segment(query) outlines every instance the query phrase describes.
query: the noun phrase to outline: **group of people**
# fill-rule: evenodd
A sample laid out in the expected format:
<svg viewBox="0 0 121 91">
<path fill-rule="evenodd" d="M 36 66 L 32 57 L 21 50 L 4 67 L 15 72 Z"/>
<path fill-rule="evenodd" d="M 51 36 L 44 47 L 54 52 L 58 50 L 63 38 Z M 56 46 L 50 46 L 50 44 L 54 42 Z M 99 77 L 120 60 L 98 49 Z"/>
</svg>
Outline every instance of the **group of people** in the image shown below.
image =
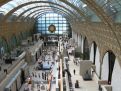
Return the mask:
<svg viewBox="0 0 121 91">
<path fill-rule="evenodd" d="M 24 86 L 24 91 L 30 91 L 31 90 L 31 86 L 28 85 L 31 85 L 26 82 Z"/>
<path fill-rule="evenodd" d="M 38 78 L 44 80 L 48 80 L 48 78 L 49 72 L 44 72 L 40 71 L 42 72 L 32 72 L 32 77 L 34 78 Z"/>
<path fill-rule="evenodd" d="M 38 62 L 36 63 L 38 64 L 34 66 L 35 70 L 34 68 L 33 71 L 31 73 L 32 78 L 34 81 L 38 90 L 36 91 L 39 91 L 41 88 L 41 82 L 48 82 L 50 80 L 50 76 L 51 76 L 53 72 L 52 71 L 54 66 L 58 59 L 59 53 L 58 55 L 57 48 L 56 49 L 52 47 L 50 48 L 51 47 L 47 48 L 46 47 L 46 51 L 44 51 L 42 55 L 38 60 Z M 37 65 L 39 65 L 42 64 L 43 64 L 43 67 L 47 67 L 45 66 L 50 65 L 50 68 L 52 69 L 44 70 L 45 69 L 40 70 L 36 70 Z M 45 91 L 46 89 L 46 85 L 48 84 L 43 84 L 44 87 L 45 85 Z"/>
<path fill-rule="evenodd" d="M 79 60 L 81 59 L 77 58 L 73 60 L 73 61 L 75 65 L 79 65 L 80 60 L 79 62 Z"/>
</svg>

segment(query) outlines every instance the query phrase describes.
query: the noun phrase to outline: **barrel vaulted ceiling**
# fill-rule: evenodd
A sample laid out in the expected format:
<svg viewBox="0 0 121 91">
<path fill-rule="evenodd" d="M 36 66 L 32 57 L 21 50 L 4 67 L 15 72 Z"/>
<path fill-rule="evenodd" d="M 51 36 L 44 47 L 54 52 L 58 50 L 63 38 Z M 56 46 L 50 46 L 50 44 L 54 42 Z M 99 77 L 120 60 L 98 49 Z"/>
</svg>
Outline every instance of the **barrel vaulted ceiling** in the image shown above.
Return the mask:
<svg viewBox="0 0 121 91">
<path fill-rule="evenodd" d="M 0 24 L 4 23 L 2 22 L 7 22 L 8 20 L 13 21 L 27 21 L 36 20 L 44 14 L 49 13 L 51 12 L 60 14 L 61 15 L 67 19 L 70 23 L 71 24 L 76 24 L 76 25 L 80 24 L 80 22 L 84 21 L 86 25 L 87 24 L 90 24 L 90 22 L 104 22 L 102 23 L 110 29 L 117 41 L 121 49 L 120 41 L 119 41 L 115 30 L 116 30 L 115 22 L 116 23 L 121 23 L 121 0 L 0 0 Z"/>
<path fill-rule="evenodd" d="M 12 16 L 17 17 L 13 20 L 18 20 L 22 18 L 20 17 L 26 17 L 24 18 L 30 17 L 28 18 L 33 18 L 37 19 L 36 17 L 42 16 L 41 15 L 41 13 L 47 13 L 51 11 L 51 12 L 58 13 L 62 15 L 66 18 L 70 20 L 71 21 L 76 20 L 77 21 L 90 21 L 99 22 L 103 22 L 108 25 L 110 26 L 112 22 L 120 22 L 121 10 L 121 0 L 0 0 L 0 12 L 3 16 L 2 20 L 5 21 L 11 17 Z M 71 20 L 70 19 L 71 17 Z"/>
</svg>

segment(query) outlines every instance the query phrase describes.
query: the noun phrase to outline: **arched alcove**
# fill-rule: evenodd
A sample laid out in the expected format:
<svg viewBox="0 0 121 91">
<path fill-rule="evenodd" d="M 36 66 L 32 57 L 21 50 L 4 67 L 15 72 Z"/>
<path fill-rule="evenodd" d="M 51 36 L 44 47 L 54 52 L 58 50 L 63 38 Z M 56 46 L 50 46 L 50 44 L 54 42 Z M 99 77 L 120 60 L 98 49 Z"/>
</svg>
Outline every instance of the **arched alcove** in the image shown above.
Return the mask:
<svg viewBox="0 0 121 91">
<path fill-rule="evenodd" d="M 27 34 L 25 30 L 24 32 L 21 32 L 22 40 L 25 40 L 27 38 Z"/>
<path fill-rule="evenodd" d="M 84 53 L 83 51 L 84 45 L 84 38 L 85 37 L 81 36 L 81 52 Z"/>
<path fill-rule="evenodd" d="M 3 54 L 4 56 L 4 52 L 5 54 L 8 50 L 8 46 L 6 40 L 4 38 L 0 37 L 0 58 Z"/>
<path fill-rule="evenodd" d="M 72 36 L 74 40 L 75 43 L 79 42 L 78 41 L 78 34 L 74 31 L 72 31 Z"/>
<path fill-rule="evenodd" d="M 112 75 L 114 66 L 116 57 L 115 58 L 115 54 L 111 51 L 107 51 L 104 56 L 103 58 L 102 71 L 101 79 L 103 80 L 107 80 L 109 85 L 110 83 L 111 85 Z"/>
<path fill-rule="evenodd" d="M 95 60 L 96 54 L 97 45 L 94 41 L 91 46 L 90 53 L 90 60 L 91 60 L 93 64 L 95 64 Z"/>
<path fill-rule="evenodd" d="M 93 64 L 94 60 L 94 43 L 92 43 L 90 51 L 90 62 L 91 60 Z"/>
<path fill-rule="evenodd" d="M 118 58 L 117 59 L 116 57 L 115 62 L 112 75 L 112 79 L 111 83 L 112 87 L 112 91 L 121 91 L 121 84 L 120 86 L 121 78 L 121 69 Z"/>
<path fill-rule="evenodd" d="M 16 37 L 17 41 L 17 45 L 20 45 L 22 41 L 22 36 L 20 32 Z"/>
<path fill-rule="evenodd" d="M 22 41 L 24 39 L 23 32 L 20 32 L 21 37 Z"/>
<path fill-rule="evenodd" d="M 109 53 L 107 52 L 104 56 L 103 58 L 102 71 L 101 79 L 104 80 L 108 80 L 109 67 L 109 60 L 108 62 L 109 58 L 109 55 L 108 57 Z"/>
<path fill-rule="evenodd" d="M 99 78 L 100 74 L 100 54 L 99 49 L 96 43 L 94 41 L 91 46 L 90 53 L 90 59 L 95 66 L 96 66 L 96 72 Z"/>
<path fill-rule="evenodd" d="M 81 40 L 82 35 L 80 34 L 79 33 L 78 40 L 78 46 L 80 49 L 81 52 L 81 47 L 82 43 L 81 45 L 82 41 L 82 38 Z"/>
<path fill-rule="evenodd" d="M 97 45 L 95 56 L 95 60 L 96 72 L 99 78 L 100 76 L 100 54 L 98 46 Z"/>
<path fill-rule="evenodd" d="M 28 38 L 31 34 L 30 31 L 26 31 L 26 35 Z"/>
<path fill-rule="evenodd" d="M 85 37 L 84 42 L 83 46 L 84 44 L 83 49 L 83 59 L 85 60 L 89 60 L 89 47 L 87 38 Z"/>
<path fill-rule="evenodd" d="M 17 45 L 17 41 L 16 36 L 12 36 L 11 41 L 12 39 L 12 41 L 14 49 Z"/>
<path fill-rule="evenodd" d="M 17 40 L 15 35 L 11 36 L 11 37 L 9 41 L 9 49 L 10 51 L 14 49 L 17 45 Z"/>
</svg>

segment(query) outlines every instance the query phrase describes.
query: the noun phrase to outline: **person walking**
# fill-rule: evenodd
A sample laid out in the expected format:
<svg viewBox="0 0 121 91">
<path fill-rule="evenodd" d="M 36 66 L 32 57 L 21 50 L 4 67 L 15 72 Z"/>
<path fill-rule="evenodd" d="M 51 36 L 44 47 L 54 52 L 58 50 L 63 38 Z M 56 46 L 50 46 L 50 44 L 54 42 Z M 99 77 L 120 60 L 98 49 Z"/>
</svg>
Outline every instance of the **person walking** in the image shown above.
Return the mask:
<svg viewBox="0 0 121 91">
<path fill-rule="evenodd" d="M 75 76 L 75 69 L 73 71 Z"/>
</svg>

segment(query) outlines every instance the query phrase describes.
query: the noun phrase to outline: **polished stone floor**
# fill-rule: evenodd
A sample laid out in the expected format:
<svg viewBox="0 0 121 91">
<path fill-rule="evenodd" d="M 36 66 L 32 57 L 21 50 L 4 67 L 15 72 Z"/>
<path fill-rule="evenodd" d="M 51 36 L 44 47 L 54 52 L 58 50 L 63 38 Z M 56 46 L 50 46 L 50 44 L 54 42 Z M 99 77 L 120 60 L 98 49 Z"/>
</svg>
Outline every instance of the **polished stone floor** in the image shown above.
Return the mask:
<svg viewBox="0 0 121 91">
<path fill-rule="evenodd" d="M 74 61 L 74 57 L 73 56 L 69 56 L 70 61 L 68 62 L 69 64 L 69 69 L 71 73 L 71 76 L 73 77 L 71 77 L 74 90 L 75 91 L 100 91 L 98 89 L 98 85 L 94 77 L 91 81 L 84 81 L 82 77 L 82 76 L 79 75 L 79 63 L 78 65 L 74 64 L 73 59 Z M 43 82 L 45 86 L 45 90 L 40 90 L 43 91 L 47 91 L 47 87 L 46 80 L 44 83 L 43 79 L 40 79 L 43 77 L 37 77 L 33 79 L 35 82 L 37 81 L 43 81 Z M 40 91 L 37 89 L 39 89 L 37 85 L 38 84 L 34 84 L 33 88 L 32 86 L 32 89 L 30 85 L 30 90 L 28 91 Z M 77 79 L 79 82 L 79 87 L 81 88 L 75 88 L 75 83 Z M 36 65 L 37 64 L 33 65 L 30 67 L 30 73 L 31 73 L 33 69 Z M 52 90 L 50 91 L 55 91 L 55 84 L 52 84 Z M 43 72 L 41 71 L 36 71 L 36 74 L 40 73 L 38 74 L 40 74 Z M 26 85 L 23 85 L 20 91 L 24 91 L 24 86 Z M 76 71 L 74 76 L 73 70 L 75 69 Z M 42 83 L 40 82 L 39 84 L 41 87 Z"/>
<path fill-rule="evenodd" d="M 92 81 L 84 81 L 82 77 L 82 76 L 79 75 L 79 65 L 74 64 L 73 59 L 72 55 L 71 57 L 70 55 L 69 67 L 72 77 L 71 77 L 73 85 L 74 91 L 100 91 L 98 89 L 98 85 L 96 81 L 95 82 L 95 78 L 94 77 Z M 80 88 L 75 88 L 74 86 L 76 85 L 74 85 L 76 81 L 77 79 L 79 82 L 79 84 Z M 74 76 L 73 70 L 75 69 L 76 71 Z"/>
<path fill-rule="evenodd" d="M 69 67 L 72 77 L 71 76 L 72 80 L 74 91 L 100 91 L 98 89 L 98 85 L 94 78 L 93 79 L 92 81 L 84 81 L 82 77 L 82 76 L 79 75 L 79 65 L 74 64 L 72 60 L 70 61 L 69 62 Z M 79 82 L 79 84 L 80 88 L 75 88 L 74 85 L 76 81 L 77 79 Z M 36 83 L 32 89 L 34 89 L 29 91 L 38 91 L 38 88 Z M 33 79 L 35 80 L 33 81 L 40 81 L 43 80 L 38 77 Z M 24 84 L 20 91 L 24 91 L 23 88 L 24 88 Z M 75 75 L 74 76 L 73 70 L 76 69 Z M 36 73 L 41 73 L 41 71 L 36 71 Z M 54 89 L 55 89 L 55 85 L 52 85 L 53 89 Z M 46 85 L 44 86 L 47 87 L 47 86 L 46 82 L 44 85 Z M 40 90 L 42 91 L 46 91 L 46 89 L 47 88 L 45 88 L 45 90 Z M 69 58 L 72 59 L 74 58 Z M 41 82 L 40 85 L 41 87 Z M 31 68 L 30 70 L 32 70 Z M 51 90 L 53 91 L 55 90 Z"/>
</svg>

